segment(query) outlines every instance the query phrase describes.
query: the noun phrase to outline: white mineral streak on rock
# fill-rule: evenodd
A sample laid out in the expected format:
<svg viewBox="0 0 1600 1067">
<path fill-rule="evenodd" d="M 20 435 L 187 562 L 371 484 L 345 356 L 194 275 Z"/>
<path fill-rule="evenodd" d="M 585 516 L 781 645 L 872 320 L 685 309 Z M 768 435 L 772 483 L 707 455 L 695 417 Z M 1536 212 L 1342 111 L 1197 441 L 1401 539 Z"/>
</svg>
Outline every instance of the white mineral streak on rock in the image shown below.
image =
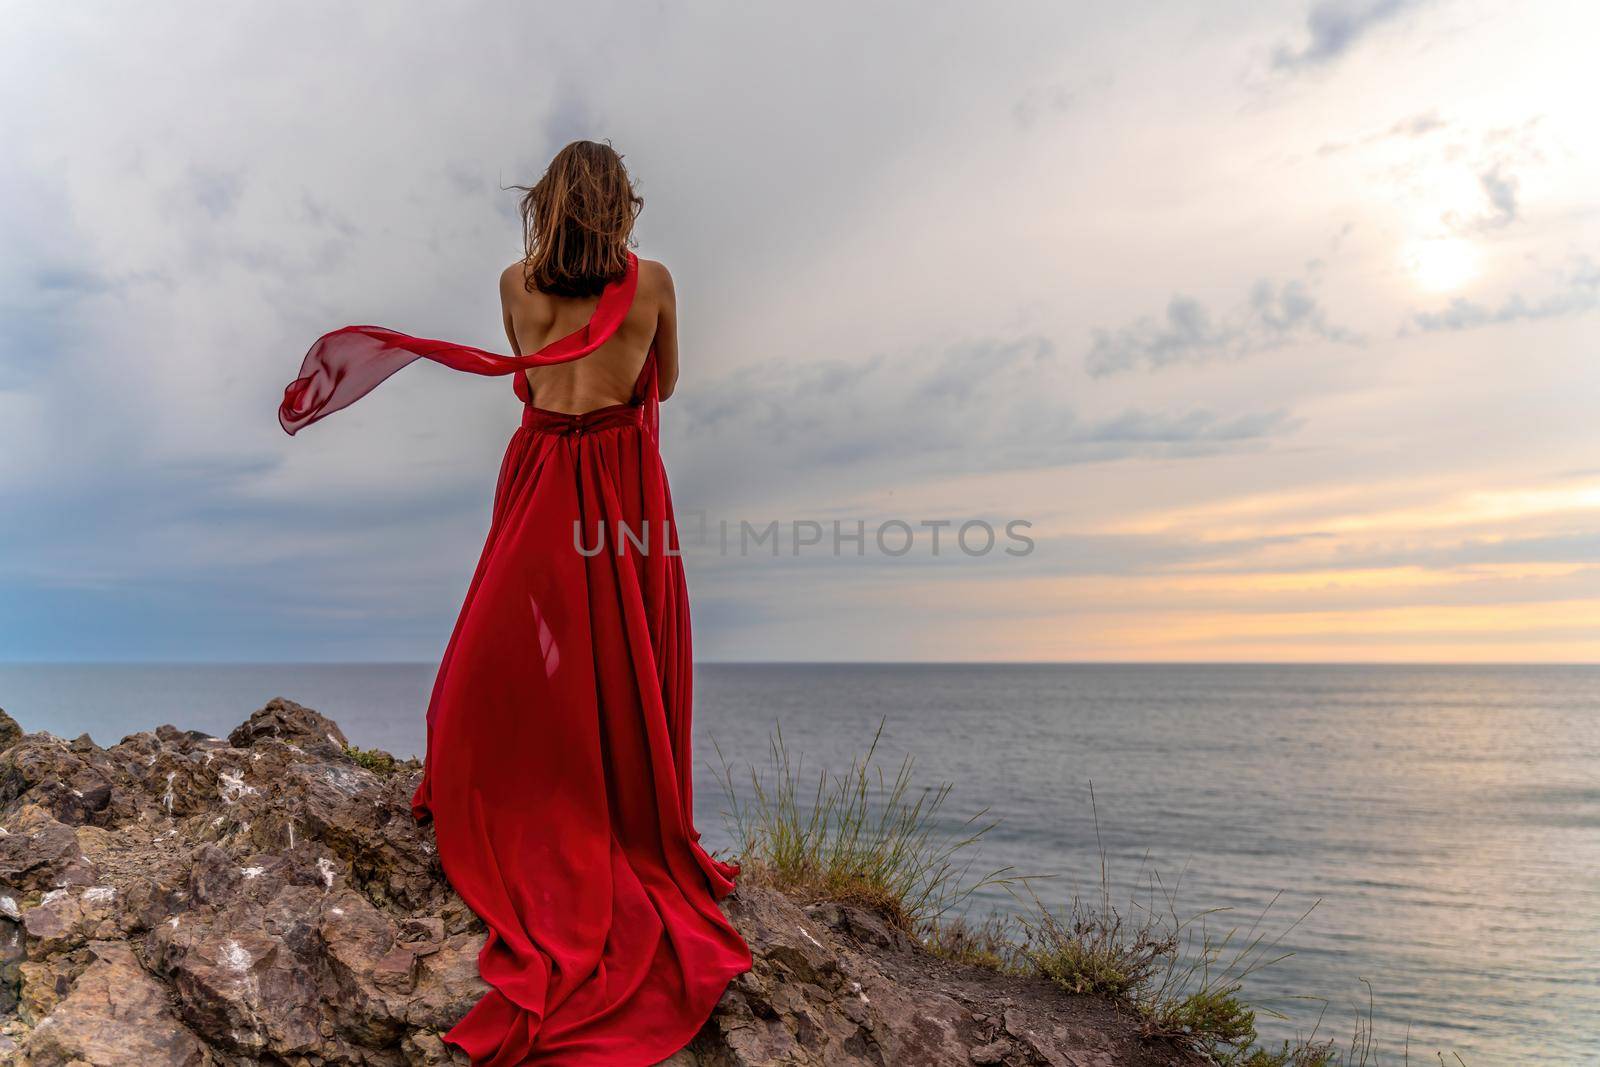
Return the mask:
<svg viewBox="0 0 1600 1067">
<path fill-rule="evenodd" d="M 94 886 L 85 889 L 81 898 L 86 902 L 95 903 L 106 902 L 114 899 L 117 892 L 116 888 L 112 886 Z"/>
<path fill-rule="evenodd" d="M 315 863 L 326 888 L 331 889 L 334 883 L 336 872 L 336 867 L 332 861 L 326 857 L 321 857 Z"/>
<path fill-rule="evenodd" d="M 48 891 L 41 897 L 40 906 L 48 905 L 61 898 L 66 894 L 66 888 L 56 888 Z"/>
<path fill-rule="evenodd" d="M 824 949 L 824 946 L 811 935 L 803 926 L 796 927 L 802 935 L 810 942 L 819 949 Z"/>
<path fill-rule="evenodd" d="M 169 815 L 173 813 L 175 800 L 174 781 L 177 771 L 172 771 L 167 773 L 166 780 L 167 788 L 162 798 L 162 803 Z"/>
<path fill-rule="evenodd" d="M 226 770 L 219 773 L 219 794 L 224 803 L 233 804 L 243 797 L 257 792 L 256 787 L 246 784 L 243 780 L 243 772 L 238 770 Z"/>
<path fill-rule="evenodd" d="M 260 866 L 252 866 L 240 868 L 240 872 L 243 877 L 247 879 L 253 879 L 261 875 L 264 871 L 264 867 Z"/>
<path fill-rule="evenodd" d="M 249 951 L 235 940 L 229 938 L 222 946 L 218 961 L 221 966 L 233 975 L 243 988 L 247 1000 L 253 1005 L 259 993 L 259 983 L 257 977 L 250 973 L 254 958 Z"/>
<path fill-rule="evenodd" d="M 230 970 L 241 972 L 246 971 L 254 960 L 249 951 L 234 940 L 230 939 L 224 942 L 219 958 L 219 962 Z"/>
<path fill-rule="evenodd" d="M 324 779 L 346 796 L 356 796 L 370 780 L 368 771 L 328 765 L 322 772 Z"/>
<path fill-rule="evenodd" d="M 0 913 L 14 920 L 22 918 L 17 904 L 14 898 L 10 896 L 0 896 Z"/>
</svg>

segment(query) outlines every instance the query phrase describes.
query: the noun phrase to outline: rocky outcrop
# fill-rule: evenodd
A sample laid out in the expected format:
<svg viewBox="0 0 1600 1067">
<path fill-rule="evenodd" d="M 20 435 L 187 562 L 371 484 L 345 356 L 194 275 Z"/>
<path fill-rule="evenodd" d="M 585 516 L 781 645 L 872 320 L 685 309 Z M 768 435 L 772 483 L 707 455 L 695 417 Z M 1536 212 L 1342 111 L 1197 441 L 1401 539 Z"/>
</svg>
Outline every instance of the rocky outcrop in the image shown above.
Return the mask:
<svg viewBox="0 0 1600 1067">
<path fill-rule="evenodd" d="M 431 828 L 415 824 L 408 809 L 419 767 L 353 756 L 337 726 L 313 710 L 275 699 L 224 739 L 165 726 L 102 749 L 85 736 L 72 741 L 21 731 L 0 711 L 0 1061 L 30 1067 L 366 1064 L 381 1067 L 462 1062 L 439 1038 L 486 990 L 475 970 L 484 928 L 449 888 L 436 859 Z M 1095 1065 L 1181 1063 L 1184 1057 L 1139 1040 L 1136 1025 L 1103 1001 L 1063 996 L 1048 984 L 957 966 L 930 956 L 870 913 L 830 904 L 802 904 L 771 890 L 746 888 L 728 902 L 729 913 L 755 950 L 756 968 L 735 982 L 694 1044 L 668 1062 L 675 1067 L 782 1065 Z"/>
</svg>

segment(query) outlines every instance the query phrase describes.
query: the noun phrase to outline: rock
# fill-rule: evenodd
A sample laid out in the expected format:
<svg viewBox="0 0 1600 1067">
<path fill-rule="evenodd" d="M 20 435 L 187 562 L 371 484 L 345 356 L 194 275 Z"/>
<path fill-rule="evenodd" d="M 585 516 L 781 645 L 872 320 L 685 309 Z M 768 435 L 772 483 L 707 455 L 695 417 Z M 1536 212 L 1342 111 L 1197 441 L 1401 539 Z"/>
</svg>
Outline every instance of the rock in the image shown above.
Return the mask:
<svg viewBox="0 0 1600 1067">
<path fill-rule="evenodd" d="M 1000 1039 L 970 1051 L 970 1059 L 973 1064 L 986 1065 L 1003 1064 L 1013 1051 L 1013 1045 L 1004 1039 Z"/>
<path fill-rule="evenodd" d="M 349 746 L 345 736 L 333 722 L 317 712 L 282 698 L 275 698 L 229 734 L 229 744 L 243 749 L 266 736 L 297 745 L 309 752 L 322 753 L 333 747 L 332 755 L 342 755 Z"/>
<path fill-rule="evenodd" d="M 23 1049 L 23 1062 L 38 1067 L 86 1067 L 126 1067 L 129 1063 L 149 1067 L 193 1067 L 214 1062 L 206 1047 L 171 1010 L 165 987 L 142 968 L 128 944 L 97 942 L 88 947 L 95 959 L 75 980 L 69 993 L 34 1027 Z"/>
<path fill-rule="evenodd" d="M 259 1064 L 464 1065 L 442 1036 L 487 990 L 475 967 L 485 930 L 443 879 L 429 827 L 414 822 L 408 805 L 421 768 L 380 754 L 352 754 L 338 725 L 311 709 L 276 698 L 223 739 L 168 726 L 130 736 L 110 748 L 21 731 L 0 711 L 0 1061 L 26 1067 L 237 1067 Z M 840 904 L 797 902 L 772 889 L 746 886 L 725 905 L 754 952 L 755 968 L 734 982 L 695 1041 L 667 1062 L 675 1067 L 1038 1065 L 1058 1067 L 1199 1062 L 1141 1040 L 1136 1023 L 1105 1002 L 1066 996 L 1044 981 L 999 975 L 933 958 L 893 924 L 868 911 Z"/>
<path fill-rule="evenodd" d="M 8 748 L 23 736 L 23 732 L 18 724 L 4 710 L 0 708 L 0 752 Z"/>
</svg>

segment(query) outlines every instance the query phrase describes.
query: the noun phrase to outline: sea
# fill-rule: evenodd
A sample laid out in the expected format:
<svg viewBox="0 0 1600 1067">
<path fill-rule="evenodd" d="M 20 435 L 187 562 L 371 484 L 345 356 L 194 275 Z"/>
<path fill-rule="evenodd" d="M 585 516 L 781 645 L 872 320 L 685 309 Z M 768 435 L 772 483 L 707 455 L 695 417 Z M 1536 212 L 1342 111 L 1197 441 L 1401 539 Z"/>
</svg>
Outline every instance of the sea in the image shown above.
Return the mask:
<svg viewBox="0 0 1600 1067">
<path fill-rule="evenodd" d="M 729 793 L 747 803 L 752 770 L 768 779 L 775 732 L 807 783 L 818 773 L 844 770 L 878 738 L 875 762 L 890 780 L 908 757 L 913 788 L 931 799 L 951 787 L 937 813 L 939 834 L 959 835 L 970 820 L 996 824 L 962 855 L 972 876 L 1007 868 L 1027 884 L 987 887 L 965 901 L 972 917 L 1016 912 L 1030 891 L 1055 911 L 1103 898 L 1131 917 L 1152 906 L 1233 945 L 1259 938 L 1263 957 L 1284 957 L 1244 978 L 1245 996 L 1263 1010 L 1257 1026 L 1269 1041 L 1314 1035 L 1369 1048 L 1368 1063 L 1429 1063 L 1590 1065 L 1600 1063 L 1600 666 L 701 664 L 696 670 L 696 819 L 709 847 L 729 847 Z M 333 717 L 356 745 L 420 755 L 433 664 L 80 665 L 0 665 L 0 704 L 26 728 L 71 737 L 86 732 L 103 745 L 164 722 L 223 735 L 273 696 L 289 697 Z"/>
</svg>

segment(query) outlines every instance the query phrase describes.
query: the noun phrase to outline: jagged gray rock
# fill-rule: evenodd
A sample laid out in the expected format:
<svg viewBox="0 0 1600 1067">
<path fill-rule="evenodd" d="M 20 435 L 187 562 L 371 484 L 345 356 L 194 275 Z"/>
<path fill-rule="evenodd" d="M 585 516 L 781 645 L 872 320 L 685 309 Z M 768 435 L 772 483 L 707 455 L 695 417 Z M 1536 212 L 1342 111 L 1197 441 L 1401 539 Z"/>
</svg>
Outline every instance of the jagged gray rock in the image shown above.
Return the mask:
<svg viewBox="0 0 1600 1067">
<path fill-rule="evenodd" d="M 336 724 L 312 710 L 278 698 L 223 739 L 165 725 L 102 750 L 86 736 L 68 742 L 45 733 L 25 735 L 0 711 L 0 1061 L 27 1067 L 212 1067 L 253 1064 L 430 1065 L 463 1062 L 439 1038 L 486 990 L 475 970 L 484 928 L 449 888 L 436 859 L 431 828 L 415 825 L 408 806 L 420 769 L 413 760 L 380 774 L 353 759 Z M 667 1062 L 674 1067 L 1026 1064 L 1062 1067 L 1189 1062 L 1184 1056 L 1139 1040 L 1136 1025 L 1105 1002 L 1064 996 L 1042 981 L 996 975 L 933 958 L 869 912 L 828 904 L 804 905 L 770 889 L 744 888 L 728 902 L 729 913 L 753 947 L 756 969 L 736 980 L 693 1045 Z"/>
</svg>

